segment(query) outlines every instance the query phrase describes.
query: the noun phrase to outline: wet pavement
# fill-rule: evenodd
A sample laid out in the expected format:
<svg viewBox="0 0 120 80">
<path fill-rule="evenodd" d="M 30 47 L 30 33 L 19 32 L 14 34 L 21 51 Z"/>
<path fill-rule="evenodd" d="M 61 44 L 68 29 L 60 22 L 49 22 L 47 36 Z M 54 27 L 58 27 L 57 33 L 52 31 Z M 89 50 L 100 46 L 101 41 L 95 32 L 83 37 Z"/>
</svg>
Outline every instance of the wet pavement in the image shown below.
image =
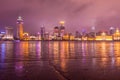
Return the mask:
<svg viewBox="0 0 120 80">
<path fill-rule="evenodd" d="M 120 75 L 119 77 L 120 71 L 120 42 L 83 42 L 69 41 L 71 42 L 65 41 L 46 41 L 42 42 L 38 41 L 24 41 L 20 42 L 8 41 L 1 41 L 0 44 L 0 80 L 120 80 Z"/>
</svg>

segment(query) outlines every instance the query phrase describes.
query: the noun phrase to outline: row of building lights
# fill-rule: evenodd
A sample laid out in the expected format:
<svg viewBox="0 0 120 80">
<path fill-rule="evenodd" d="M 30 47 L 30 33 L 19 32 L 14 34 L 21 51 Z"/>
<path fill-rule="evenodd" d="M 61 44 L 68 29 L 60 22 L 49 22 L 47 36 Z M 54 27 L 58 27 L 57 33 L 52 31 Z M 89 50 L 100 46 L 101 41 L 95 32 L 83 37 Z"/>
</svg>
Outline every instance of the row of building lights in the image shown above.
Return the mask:
<svg viewBox="0 0 120 80">
<path fill-rule="evenodd" d="M 17 25 L 18 23 L 17 29 L 16 38 L 13 37 L 13 28 L 9 27 L 6 27 L 5 30 L 6 30 L 5 32 L 1 32 L 0 37 L 1 40 L 17 40 L 15 39 L 20 40 L 120 40 L 120 32 L 118 28 L 116 30 L 112 27 L 111 27 L 108 35 L 106 32 L 101 32 L 99 33 L 95 31 L 95 27 L 92 27 L 92 32 L 88 33 L 87 34 L 84 29 L 81 34 L 80 32 L 79 34 L 79 31 L 76 31 L 76 34 L 74 35 L 71 33 L 67 33 L 65 30 L 65 25 L 64 27 L 65 22 L 64 21 L 60 21 L 60 26 L 58 26 L 54 27 L 53 34 L 49 34 L 49 33 L 45 31 L 45 27 L 44 26 L 42 27 L 41 28 L 40 32 L 35 36 L 30 36 L 29 33 L 24 32 L 23 29 L 23 20 L 21 16 L 19 16 L 17 20 Z"/>
</svg>

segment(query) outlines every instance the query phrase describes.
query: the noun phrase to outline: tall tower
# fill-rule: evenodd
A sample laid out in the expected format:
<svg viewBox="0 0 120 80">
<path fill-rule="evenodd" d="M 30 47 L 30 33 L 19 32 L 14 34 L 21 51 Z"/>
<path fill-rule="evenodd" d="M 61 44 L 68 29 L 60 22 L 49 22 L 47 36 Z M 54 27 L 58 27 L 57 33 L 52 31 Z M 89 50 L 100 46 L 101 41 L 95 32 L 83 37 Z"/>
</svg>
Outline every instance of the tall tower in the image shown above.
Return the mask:
<svg viewBox="0 0 120 80">
<path fill-rule="evenodd" d="M 64 21 L 60 21 L 60 32 L 59 30 L 60 37 L 64 37 L 63 36 L 65 32 L 65 25 L 64 27 L 65 22 Z"/>
<path fill-rule="evenodd" d="M 110 35 L 113 35 L 115 31 L 114 27 L 110 27 L 109 32 Z"/>
<path fill-rule="evenodd" d="M 64 32 L 65 28 L 64 26 L 65 22 L 64 21 L 60 21 L 60 32 Z"/>
<path fill-rule="evenodd" d="M 45 36 L 45 27 L 43 25 L 41 28 L 41 32 L 40 30 L 41 34 L 41 40 L 44 40 Z"/>
<path fill-rule="evenodd" d="M 18 23 L 17 30 L 17 38 L 21 40 L 23 39 L 23 20 L 21 16 L 19 16 L 17 20 L 17 25 Z"/>
<path fill-rule="evenodd" d="M 96 37 L 96 27 L 94 26 L 93 25 L 91 29 L 92 31 L 92 36 L 95 37 Z"/>
</svg>

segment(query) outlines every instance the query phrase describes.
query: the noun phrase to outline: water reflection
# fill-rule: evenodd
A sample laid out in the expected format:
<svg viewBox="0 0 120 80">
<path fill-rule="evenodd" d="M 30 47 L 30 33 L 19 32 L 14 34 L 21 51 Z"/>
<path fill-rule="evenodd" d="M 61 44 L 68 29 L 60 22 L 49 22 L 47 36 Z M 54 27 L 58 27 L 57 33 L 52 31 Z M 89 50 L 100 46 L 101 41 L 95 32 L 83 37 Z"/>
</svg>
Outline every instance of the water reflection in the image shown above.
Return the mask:
<svg viewBox="0 0 120 80">
<path fill-rule="evenodd" d="M 1 62 L 4 62 L 5 56 L 5 44 L 3 44 L 5 43 L 1 44 Z"/>
<path fill-rule="evenodd" d="M 37 56 L 39 59 L 42 58 L 48 59 L 46 58 L 55 59 L 59 59 L 63 58 L 65 59 L 74 58 L 72 59 L 77 58 L 94 58 L 92 57 L 97 58 L 97 57 L 99 58 L 114 57 L 118 57 L 120 56 L 119 51 L 120 53 L 120 42 L 79 42 L 69 41 L 71 42 L 67 41 L 50 41 L 52 42 L 47 41 L 39 42 L 41 41 L 34 42 L 36 41 L 27 42 L 29 41 L 24 41 L 22 42 L 6 42 L 0 43 L 0 53 L 1 61 L 2 63 L 5 59 L 20 58 L 20 57 L 24 59 L 32 59 L 30 58 L 36 59 Z"/>
<path fill-rule="evenodd" d="M 24 63 L 22 62 L 16 62 L 15 65 L 15 71 L 17 76 L 22 76 L 24 72 Z"/>
<path fill-rule="evenodd" d="M 60 66 L 61 69 L 66 72 L 70 66 L 71 63 L 74 65 L 71 66 L 74 66 L 76 64 L 83 67 L 90 66 L 93 68 L 98 68 L 96 67 L 105 68 L 113 68 L 120 67 L 120 42 L 99 42 L 86 42 L 68 41 L 31 41 L 11 42 L 7 41 L 9 42 L 1 42 L 0 45 L 0 69 L 11 66 L 12 65 L 7 65 L 3 64 L 6 62 L 11 63 L 14 67 L 17 75 L 22 75 L 25 70 L 30 66 L 28 63 L 28 62 L 35 61 L 52 61 L 55 65 Z M 72 63 L 73 60 L 75 62 Z"/>
</svg>

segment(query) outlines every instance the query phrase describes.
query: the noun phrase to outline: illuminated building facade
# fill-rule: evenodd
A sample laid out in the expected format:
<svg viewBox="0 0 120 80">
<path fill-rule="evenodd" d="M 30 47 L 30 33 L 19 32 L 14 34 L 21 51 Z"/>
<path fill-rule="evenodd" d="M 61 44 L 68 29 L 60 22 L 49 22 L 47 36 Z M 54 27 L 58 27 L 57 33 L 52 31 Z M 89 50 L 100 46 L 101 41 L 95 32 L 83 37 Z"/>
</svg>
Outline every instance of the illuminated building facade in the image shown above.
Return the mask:
<svg viewBox="0 0 120 80">
<path fill-rule="evenodd" d="M 17 29 L 17 38 L 21 40 L 23 40 L 23 20 L 21 16 L 19 16 L 17 20 L 17 26 L 18 24 Z"/>
<path fill-rule="evenodd" d="M 65 22 L 64 21 L 60 21 L 60 36 L 62 39 L 65 33 L 65 29 L 64 24 Z"/>
<path fill-rule="evenodd" d="M 44 40 L 51 40 L 49 38 L 49 34 L 50 33 L 46 32 L 45 31 Z"/>
<path fill-rule="evenodd" d="M 13 36 L 13 28 L 11 27 L 5 27 L 5 34 L 4 39 L 7 40 L 13 40 L 14 39 Z"/>
<path fill-rule="evenodd" d="M 96 41 L 109 41 L 113 40 L 112 37 L 112 35 L 108 35 L 104 32 L 102 32 L 101 35 L 97 35 L 95 38 Z"/>
<path fill-rule="evenodd" d="M 30 40 L 29 35 L 26 31 L 24 34 L 23 32 L 23 40 Z"/>
<path fill-rule="evenodd" d="M 75 40 L 81 40 L 82 36 L 77 30 L 75 33 Z"/>
<path fill-rule="evenodd" d="M 5 35 L 5 32 L 3 31 L 1 32 L 0 33 L 0 40 L 2 40 Z"/>
<path fill-rule="evenodd" d="M 113 35 L 113 40 L 120 40 L 120 32 L 118 28 L 117 28 L 114 34 Z"/>
<path fill-rule="evenodd" d="M 60 21 L 60 26 L 58 27 L 59 26 L 54 27 L 54 30 L 53 37 L 54 35 L 53 40 L 63 40 L 63 37 L 65 33 L 64 21 Z"/>
<path fill-rule="evenodd" d="M 55 27 L 54 27 L 53 40 L 59 40 L 60 38 L 60 34 L 59 27 L 57 26 Z"/>
</svg>

